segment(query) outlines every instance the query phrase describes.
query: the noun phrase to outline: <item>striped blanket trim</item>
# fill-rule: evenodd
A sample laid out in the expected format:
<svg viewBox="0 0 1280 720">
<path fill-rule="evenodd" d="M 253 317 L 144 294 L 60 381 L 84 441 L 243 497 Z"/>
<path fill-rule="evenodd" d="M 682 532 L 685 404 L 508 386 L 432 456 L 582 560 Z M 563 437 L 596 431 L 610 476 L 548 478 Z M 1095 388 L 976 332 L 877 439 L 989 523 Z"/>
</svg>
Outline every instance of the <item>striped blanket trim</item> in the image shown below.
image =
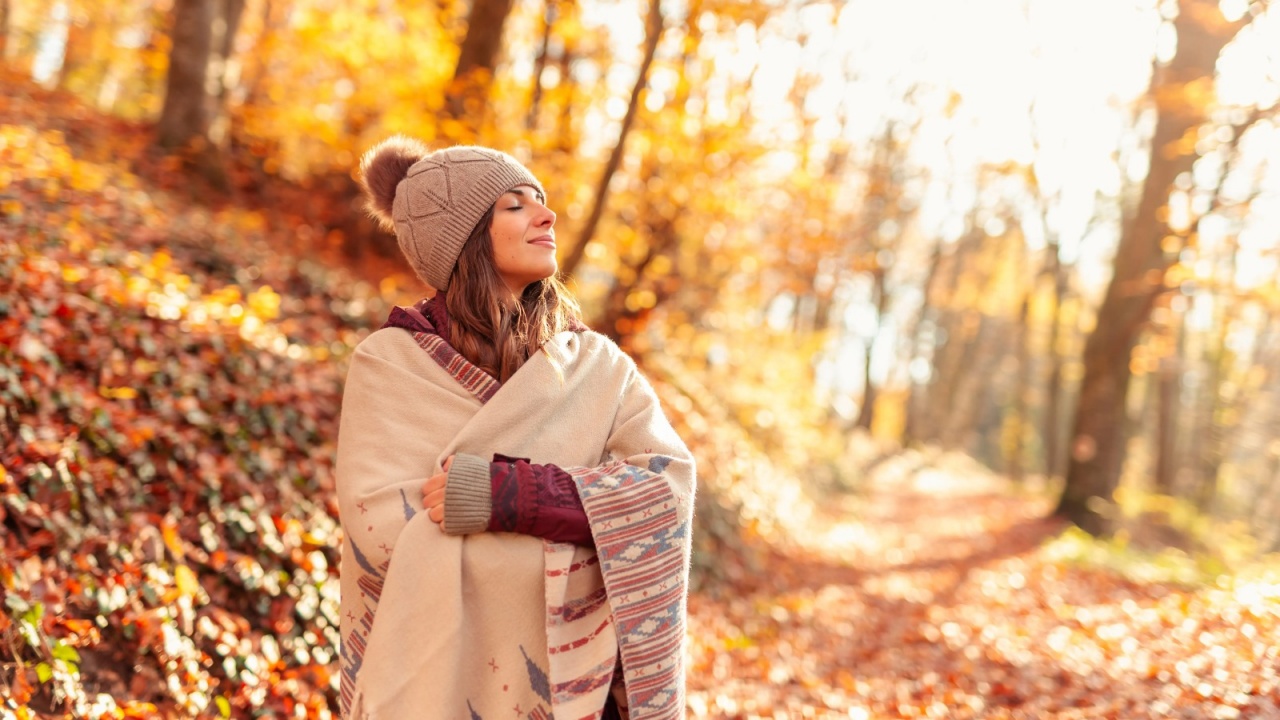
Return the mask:
<svg viewBox="0 0 1280 720">
<path fill-rule="evenodd" d="M 634 720 L 684 717 L 684 657 L 687 547 L 690 539 L 689 521 L 682 520 L 678 502 L 661 472 L 670 460 L 654 455 L 648 470 L 619 461 L 595 468 L 568 469 L 577 483 L 593 532 L 620 648 L 630 715 Z"/>
<path fill-rule="evenodd" d="M 467 360 L 438 335 L 426 332 L 414 332 L 413 337 L 418 344 L 465 389 L 474 395 L 482 404 L 487 403 L 500 388 L 501 384 L 490 375 Z"/>
<path fill-rule="evenodd" d="M 340 678 L 340 700 L 343 716 L 348 716 L 354 697 L 355 681 L 363 663 L 363 658 L 366 648 L 366 640 L 372 629 L 375 610 L 383 589 L 385 575 L 389 567 L 389 562 L 384 562 L 375 571 L 352 541 L 348 540 L 357 561 L 366 571 L 360 574 L 357 584 L 364 599 L 365 610 L 358 619 L 354 617 L 349 618 L 353 624 L 340 649 L 344 659 L 342 672 Z"/>
<path fill-rule="evenodd" d="M 598 719 L 608 697 L 618 659 L 618 647 L 612 617 L 600 574 L 597 555 L 569 544 L 544 541 L 545 582 L 547 615 L 546 622 L 549 668 L 552 686 L 552 708 L 556 717 L 568 720 Z"/>
</svg>

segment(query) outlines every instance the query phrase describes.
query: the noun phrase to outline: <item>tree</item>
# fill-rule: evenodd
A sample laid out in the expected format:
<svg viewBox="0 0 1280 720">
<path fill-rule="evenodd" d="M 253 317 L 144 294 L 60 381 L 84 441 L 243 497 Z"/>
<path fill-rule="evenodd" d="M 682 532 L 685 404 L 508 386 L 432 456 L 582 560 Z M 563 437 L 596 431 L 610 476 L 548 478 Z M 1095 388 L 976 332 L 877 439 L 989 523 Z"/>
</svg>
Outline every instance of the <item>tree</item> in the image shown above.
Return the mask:
<svg viewBox="0 0 1280 720">
<path fill-rule="evenodd" d="M 473 126 L 478 126 L 484 104 L 494 75 L 502 46 L 503 29 L 513 6 L 513 0 L 473 0 L 467 23 L 467 32 L 460 47 L 460 52 L 448 93 L 447 111 L 451 118 L 459 121 L 469 117 L 473 122 Z"/>
<path fill-rule="evenodd" d="M 10 0 L 0 0 L 0 61 L 7 59 L 9 46 L 8 39 L 10 28 Z"/>
<path fill-rule="evenodd" d="M 1214 89 L 1215 65 L 1220 52 L 1250 20 L 1249 14 L 1234 23 L 1225 20 L 1216 0 L 1180 0 L 1174 25 L 1178 47 L 1170 62 L 1154 70 L 1148 91 L 1157 113 L 1148 169 L 1137 208 L 1122 232 L 1114 263 L 1114 272 L 1083 354 L 1084 372 L 1074 421 L 1066 481 L 1056 513 L 1094 534 L 1107 532 L 1106 520 L 1093 504 L 1093 498 L 1110 498 L 1118 483 L 1126 440 L 1125 403 L 1131 377 L 1130 356 L 1150 316 L 1155 298 L 1164 290 L 1164 276 L 1177 257 L 1166 249 L 1165 238 L 1173 233 L 1167 221 L 1167 204 L 1176 177 L 1190 170 L 1197 159 L 1196 132 L 1206 123 Z"/>
<path fill-rule="evenodd" d="M 157 142 L 163 149 L 172 150 L 205 140 L 209 121 L 206 82 L 213 46 L 214 0 L 175 0 L 173 16 L 172 44 L 163 109 L 157 127 Z"/>
<path fill-rule="evenodd" d="M 625 144 L 639 109 L 640 98 L 648 82 L 649 70 L 653 62 L 664 26 L 660 0 L 651 0 L 647 21 L 644 53 L 630 97 L 627 110 L 622 120 L 618 138 L 596 184 L 596 192 L 591 211 L 580 233 L 576 243 L 561 265 L 562 272 L 566 277 L 572 275 L 584 257 L 587 245 L 591 242 L 607 203 L 610 181 L 620 165 L 625 149 Z"/>
<path fill-rule="evenodd" d="M 211 70 L 223 70 L 232 53 L 234 37 L 243 14 L 246 0 L 175 0 L 164 105 L 157 126 L 157 143 L 167 151 L 190 147 L 208 151 L 208 133 L 211 121 L 221 109 L 227 89 L 224 76 L 211 77 Z"/>
</svg>

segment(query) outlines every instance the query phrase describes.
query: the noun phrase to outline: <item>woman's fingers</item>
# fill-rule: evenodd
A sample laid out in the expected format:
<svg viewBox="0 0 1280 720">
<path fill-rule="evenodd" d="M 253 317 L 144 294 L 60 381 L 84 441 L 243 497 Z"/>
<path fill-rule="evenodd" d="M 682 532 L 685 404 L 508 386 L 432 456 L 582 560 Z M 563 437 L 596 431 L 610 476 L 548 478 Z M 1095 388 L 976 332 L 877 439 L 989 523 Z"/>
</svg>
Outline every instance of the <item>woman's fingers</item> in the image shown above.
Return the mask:
<svg viewBox="0 0 1280 720">
<path fill-rule="evenodd" d="M 438 489 L 433 490 L 426 495 L 424 499 L 424 506 L 428 508 L 438 507 L 443 507 L 445 499 L 445 490 L 443 487 Z"/>
<path fill-rule="evenodd" d="M 432 521 L 439 523 L 443 522 L 444 509 L 445 489 L 447 478 L 447 471 L 431 477 L 424 483 L 422 490 L 423 494 L 423 505 Z"/>
<path fill-rule="evenodd" d="M 424 500 L 424 506 L 430 506 L 426 499 L 431 493 L 444 487 L 444 476 L 438 475 L 429 478 L 422 487 L 422 493 Z"/>
</svg>

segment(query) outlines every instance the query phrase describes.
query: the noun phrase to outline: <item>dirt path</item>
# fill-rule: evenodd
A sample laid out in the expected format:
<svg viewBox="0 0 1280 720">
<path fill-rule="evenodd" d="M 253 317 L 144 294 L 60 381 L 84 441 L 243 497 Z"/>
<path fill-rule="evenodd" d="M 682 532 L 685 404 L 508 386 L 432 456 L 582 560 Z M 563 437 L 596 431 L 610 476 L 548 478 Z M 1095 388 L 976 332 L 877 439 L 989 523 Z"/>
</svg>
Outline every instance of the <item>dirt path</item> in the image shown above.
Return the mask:
<svg viewBox="0 0 1280 720">
<path fill-rule="evenodd" d="M 689 702 L 694 717 L 999 718 L 1108 718 L 1113 717 L 1280 718 L 1280 656 L 1275 647 L 1278 613 L 1274 600 L 1251 605 L 1238 598 L 1159 585 L 1137 585 L 1110 574 L 1052 561 L 1040 547 L 1063 527 L 1045 518 L 1047 503 L 1014 495 L 996 478 L 927 470 L 884 473 L 854 507 L 833 510 L 828 525 L 816 527 L 807 548 L 777 554 L 758 579 L 734 593 L 691 598 L 693 640 Z"/>
</svg>

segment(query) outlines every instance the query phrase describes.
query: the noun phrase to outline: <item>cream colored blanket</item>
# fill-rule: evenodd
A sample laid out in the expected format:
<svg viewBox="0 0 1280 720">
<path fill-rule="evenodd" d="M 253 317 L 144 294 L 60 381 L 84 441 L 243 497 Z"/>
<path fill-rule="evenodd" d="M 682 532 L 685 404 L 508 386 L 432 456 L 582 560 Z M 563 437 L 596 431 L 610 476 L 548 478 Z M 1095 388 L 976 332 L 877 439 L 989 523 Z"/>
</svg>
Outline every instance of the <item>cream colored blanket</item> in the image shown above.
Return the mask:
<svg viewBox="0 0 1280 720">
<path fill-rule="evenodd" d="M 501 387 L 430 334 L 387 328 L 371 334 L 356 350 L 347 379 L 339 436 L 337 480 L 343 530 L 341 694 L 344 716 L 351 718 L 599 718 L 620 660 L 625 690 L 624 710 L 634 719 L 683 717 L 685 609 L 695 474 L 690 454 L 662 414 L 655 394 L 629 358 L 607 339 L 592 332 L 559 334 Z M 501 532 L 448 537 L 422 512 L 421 486 L 449 455 L 461 452 L 488 458 L 497 453 L 558 465 L 575 477 L 598 549 L 594 550 Z"/>
</svg>

